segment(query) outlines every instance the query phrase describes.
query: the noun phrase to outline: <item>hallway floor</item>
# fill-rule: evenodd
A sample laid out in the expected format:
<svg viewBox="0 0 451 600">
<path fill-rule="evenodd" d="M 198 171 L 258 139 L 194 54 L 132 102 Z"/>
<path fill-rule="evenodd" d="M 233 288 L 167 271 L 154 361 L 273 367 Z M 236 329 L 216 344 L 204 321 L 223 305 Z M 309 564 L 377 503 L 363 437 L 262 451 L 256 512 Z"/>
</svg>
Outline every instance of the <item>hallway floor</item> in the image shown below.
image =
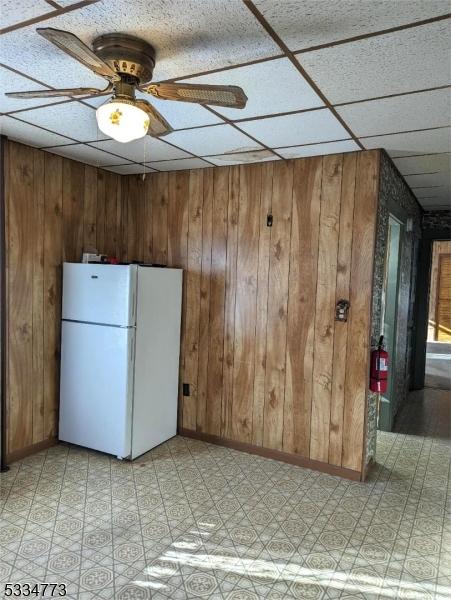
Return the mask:
<svg viewBox="0 0 451 600">
<path fill-rule="evenodd" d="M 399 433 L 380 433 L 378 440 L 377 463 L 366 483 L 355 483 L 294 466 L 179 437 L 175 438 L 132 464 L 82 449 L 58 446 L 12 465 L 11 471 L 1 476 L 0 557 L 0 597 L 6 582 L 66 582 L 68 598 L 82 600 L 101 598 L 107 600 L 211 598 L 228 600 L 349 598 L 372 599 L 447 600 L 451 595 L 451 500 L 449 472 L 451 453 L 449 434 L 445 436 L 444 405 L 450 402 L 449 393 L 429 389 L 421 400 L 413 397 L 410 423 L 407 415 L 398 423 Z M 429 415 L 424 436 L 420 434 L 419 420 L 425 409 Z"/>
<path fill-rule="evenodd" d="M 431 439 L 441 439 L 449 442 L 451 437 L 451 391 L 432 388 L 424 388 L 423 390 L 415 391 L 409 394 L 408 400 L 402 408 L 397 416 L 394 428 L 394 432 L 427 437 Z"/>
<path fill-rule="evenodd" d="M 451 390 L 451 342 L 428 342 L 427 346 L 425 370 L 425 386 L 429 388 L 437 388 L 445 390 Z"/>
</svg>

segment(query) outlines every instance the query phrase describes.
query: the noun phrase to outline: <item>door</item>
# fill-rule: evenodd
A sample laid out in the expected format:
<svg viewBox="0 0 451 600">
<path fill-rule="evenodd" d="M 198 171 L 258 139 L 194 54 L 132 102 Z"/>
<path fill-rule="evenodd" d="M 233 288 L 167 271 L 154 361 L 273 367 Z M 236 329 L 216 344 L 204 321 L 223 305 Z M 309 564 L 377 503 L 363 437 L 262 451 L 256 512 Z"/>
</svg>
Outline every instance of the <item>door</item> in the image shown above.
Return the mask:
<svg viewBox="0 0 451 600">
<path fill-rule="evenodd" d="M 62 326 L 60 405 L 59 439 L 121 457 L 129 456 L 130 452 L 131 407 L 132 381 L 134 341 L 134 329 L 96 325 L 63 321 Z"/>
<path fill-rule="evenodd" d="M 390 214 L 389 221 L 386 268 L 384 279 L 383 310 L 383 331 L 385 347 L 389 354 L 389 366 L 387 392 L 381 398 L 379 412 L 379 428 L 386 431 L 391 431 L 396 407 L 396 403 L 393 396 L 395 392 L 394 377 L 396 370 L 397 313 L 398 309 L 399 283 L 399 270 L 400 246 L 402 231 L 402 224 L 394 217 Z"/>
<path fill-rule="evenodd" d="M 87 264 L 63 263 L 63 292 L 62 319 L 85 322 L 126 326 L 135 325 L 136 266 L 119 265 Z"/>
<path fill-rule="evenodd" d="M 451 254 L 442 254 L 439 258 L 437 295 L 435 324 L 436 330 L 436 340 L 440 342 L 451 342 Z"/>
</svg>

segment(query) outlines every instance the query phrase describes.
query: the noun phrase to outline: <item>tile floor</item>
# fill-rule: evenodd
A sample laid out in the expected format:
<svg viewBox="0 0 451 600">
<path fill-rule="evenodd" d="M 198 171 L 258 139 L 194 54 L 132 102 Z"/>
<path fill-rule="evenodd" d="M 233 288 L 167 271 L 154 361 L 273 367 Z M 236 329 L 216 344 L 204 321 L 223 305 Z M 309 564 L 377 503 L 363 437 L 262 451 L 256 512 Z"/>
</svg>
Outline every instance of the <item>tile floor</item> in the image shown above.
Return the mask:
<svg viewBox="0 0 451 600">
<path fill-rule="evenodd" d="M 381 433 L 378 439 L 377 463 L 366 484 L 350 482 L 294 466 L 187 439 L 176 437 L 132 464 L 78 448 L 58 446 L 12 465 L 11 471 L 0 478 L 0 598 L 6 582 L 67 582 L 68 598 L 82 600 L 101 598 L 107 600 L 211 598 L 223 600 L 352 598 L 373 599 L 445 600 L 451 598 L 451 547 L 450 440 L 403 433 Z"/>
</svg>

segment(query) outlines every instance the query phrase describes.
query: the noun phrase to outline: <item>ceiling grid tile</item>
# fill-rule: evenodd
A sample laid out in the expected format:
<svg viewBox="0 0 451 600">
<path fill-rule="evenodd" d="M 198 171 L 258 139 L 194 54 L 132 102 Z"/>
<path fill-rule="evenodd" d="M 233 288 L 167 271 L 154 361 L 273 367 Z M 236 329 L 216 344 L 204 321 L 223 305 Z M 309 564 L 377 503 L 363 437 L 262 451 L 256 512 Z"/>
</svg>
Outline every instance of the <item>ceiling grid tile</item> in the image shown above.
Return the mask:
<svg viewBox="0 0 451 600">
<path fill-rule="evenodd" d="M 414 0 L 369 2 L 360 0 L 283 0 L 228 0 L 227 4 L 211 0 L 197 2 L 154 0 L 116 0 L 114 10 L 101 0 L 25 0 L 21 3 L 3 0 L 2 11 L 0 82 L 4 91 L 82 86 L 104 87 L 104 81 L 40 37 L 35 31 L 39 24 L 71 31 L 89 45 L 98 34 L 120 30 L 153 42 L 158 54 L 154 80 L 242 86 L 249 99 L 244 111 L 155 99 L 143 94 L 172 125 L 174 132 L 162 139 L 145 137 L 140 143 L 122 144 L 106 138 L 98 131 L 94 110 L 108 99 L 104 96 L 80 100 L 55 98 L 28 100 L 1 97 L 0 101 L 1 123 L 2 132 L 12 139 L 125 174 L 285 159 L 369 148 L 385 147 L 425 206 L 449 202 L 450 113 L 449 102 L 451 83 L 447 67 L 449 28 L 448 0 Z"/>
</svg>

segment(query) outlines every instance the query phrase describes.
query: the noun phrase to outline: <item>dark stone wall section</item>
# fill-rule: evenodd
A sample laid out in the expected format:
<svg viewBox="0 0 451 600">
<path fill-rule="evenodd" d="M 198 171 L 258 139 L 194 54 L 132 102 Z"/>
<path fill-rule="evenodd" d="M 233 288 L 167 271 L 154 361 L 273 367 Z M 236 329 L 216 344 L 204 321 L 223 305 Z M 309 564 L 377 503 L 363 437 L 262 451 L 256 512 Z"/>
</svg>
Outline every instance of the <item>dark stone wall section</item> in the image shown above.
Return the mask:
<svg viewBox="0 0 451 600">
<path fill-rule="evenodd" d="M 404 233 L 401 244 L 398 317 L 397 322 L 397 345 L 396 350 L 397 360 L 395 376 L 395 395 L 396 409 L 400 406 L 405 399 L 409 390 L 411 357 L 413 345 L 414 307 L 417 262 L 423 212 L 412 192 L 386 152 L 381 152 L 379 200 L 373 284 L 372 325 L 372 344 L 374 348 L 383 330 L 383 313 L 382 298 L 387 248 L 389 214 L 396 216 L 404 225 Z M 367 464 L 374 458 L 376 449 L 377 417 L 377 394 L 369 392 L 368 398 L 367 429 Z"/>
<path fill-rule="evenodd" d="M 451 233 L 451 205 L 449 209 L 428 211 L 423 214 L 422 223 L 422 227 L 424 230 L 441 229 L 449 229 Z"/>
</svg>

